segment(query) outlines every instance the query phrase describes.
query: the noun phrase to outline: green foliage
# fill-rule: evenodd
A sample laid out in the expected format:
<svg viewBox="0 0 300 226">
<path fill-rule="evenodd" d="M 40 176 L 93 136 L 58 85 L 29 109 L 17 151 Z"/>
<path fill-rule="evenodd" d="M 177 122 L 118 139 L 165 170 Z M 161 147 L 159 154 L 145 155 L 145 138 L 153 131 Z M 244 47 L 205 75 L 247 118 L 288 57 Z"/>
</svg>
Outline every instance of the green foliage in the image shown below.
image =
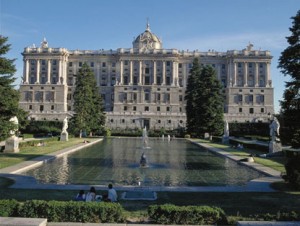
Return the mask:
<svg viewBox="0 0 300 226">
<path fill-rule="evenodd" d="M 162 205 L 153 205 L 148 207 L 148 215 L 155 223 L 160 224 L 173 224 L 196 225 L 206 225 L 222 224 L 226 224 L 227 220 L 224 211 L 220 208 L 216 207 L 202 206 L 177 206 L 170 204 L 166 204 Z"/>
<path fill-rule="evenodd" d="M 295 189 L 300 190 L 300 157 L 298 156 L 290 158 L 289 158 L 288 162 L 285 165 L 286 173 L 287 174 L 283 176 L 283 179 L 291 184 Z"/>
<path fill-rule="evenodd" d="M 300 129 L 300 62 L 299 64 L 300 54 L 300 9 L 296 15 L 297 16 L 292 17 L 293 21 L 293 26 L 289 29 L 291 32 L 291 36 L 287 37 L 287 41 L 289 45 L 281 54 L 278 67 L 279 67 L 284 75 L 289 75 L 290 78 L 288 82 L 286 82 L 286 88 L 284 92 L 283 99 L 280 103 L 281 105 L 281 114 L 283 119 L 284 125 L 289 130 L 286 130 L 288 142 L 295 138 L 293 137 L 299 137 L 297 134 Z M 297 143 L 293 141 L 293 145 L 299 146 L 299 139 Z"/>
<path fill-rule="evenodd" d="M 249 137 L 251 134 L 252 138 L 255 134 L 256 138 L 258 136 L 265 137 L 269 138 L 269 123 L 264 123 L 260 122 L 256 123 L 244 122 L 246 123 L 235 122 L 231 122 L 233 123 L 229 123 L 229 128 L 231 137 L 232 136 L 240 137 L 244 136 L 244 137 L 248 135 Z"/>
<path fill-rule="evenodd" d="M 22 133 L 27 133 L 34 134 L 35 137 L 42 137 L 46 136 L 51 133 L 52 133 L 53 136 L 58 135 L 61 133 L 62 127 L 62 122 L 60 121 L 37 121 L 33 120 L 29 122 L 25 129 L 21 130 Z"/>
<path fill-rule="evenodd" d="M 193 66 L 191 70 L 191 73 L 188 79 L 186 94 L 185 98 L 187 102 L 186 106 L 187 122 L 187 132 L 193 136 L 201 137 L 206 131 L 211 135 L 221 135 L 223 131 L 224 123 L 224 119 L 223 100 L 221 92 L 222 87 L 219 81 L 216 76 L 216 71 L 210 66 L 204 66 L 201 68 L 197 57 L 193 62 Z"/>
<path fill-rule="evenodd" d="M 95 133 L 102 129 L 105 123 L 105 118 L 103 105 L 101 96 L 98 88 L 96 82 L 93 72 L 87 64 L 83 64 L 82 68 L 79 69 L 79 72 L 76 76 L 76 87 L 74 93 L 74 109 L 75 113 L 73 117 L 71 118 L 70 123 L 71 130 L 73 130 L 75 134 L 81 134 L 83 130 L 90 134 L 90 132 Z"/>
<path fill-rule="evenodd" d="M 22 126 L 26 124 L 27 113 L 19 107 L 19 103 L 20 95 L 18 91 L 14 89 L 13 82 L 14 84 L 15 79 L 13 76 L 16 70 L 14 64 L 14 60 L 8 59 L 3 56 L 10 50 L 10 45 L 6 43 L 8 38 L 0 35 L 0 94 L 1 98 L 0 99 L 0 140 L 6 139 L 9 135 L 9 131 L 17 129 L 13 123 L 9 121 L 11 117 L 17 116 L 19 123 L 19 127 L 22 128 Z"/>
<path fill-rule="evenodd" d="M 18 217 L 39 218 L 47 218 L 49 222 L 90 222 L 113 223 L 117 223 L 124 222 L 124 211 L 120 204 L 115 203 L 97 202 L 80 202 L 68 201 L 70 202 L 54 201 L 30 200 L 23 203 L 24 204 L 18 206 Z"/>
<path fill-rule="evenodd" d="M 19 205 L 17 201 L 13 199 L 11 200 L 0 200 L 0 216 L 2 217 L 6 217 L 15 216 L 16 214 L 17 208 L 18 210 L 18 205 Z"/>
</svg>

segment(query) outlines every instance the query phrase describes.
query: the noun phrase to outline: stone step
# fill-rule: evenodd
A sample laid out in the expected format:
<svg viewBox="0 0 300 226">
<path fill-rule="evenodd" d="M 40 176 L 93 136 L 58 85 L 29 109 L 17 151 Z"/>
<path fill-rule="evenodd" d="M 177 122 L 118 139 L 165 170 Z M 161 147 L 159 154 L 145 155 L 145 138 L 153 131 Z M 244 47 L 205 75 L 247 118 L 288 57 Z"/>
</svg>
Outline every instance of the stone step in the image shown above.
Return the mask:
<svg viewBox="0 0 300 226">
<path fill-rule="evenodd" d="M 3 226 L 21 226 L 19 225 L 26 226 L 47 226 L 47 219 L 41 218 L 28 218 L 10 217 L 0 217 L 0 225 Z"/>
</svg>

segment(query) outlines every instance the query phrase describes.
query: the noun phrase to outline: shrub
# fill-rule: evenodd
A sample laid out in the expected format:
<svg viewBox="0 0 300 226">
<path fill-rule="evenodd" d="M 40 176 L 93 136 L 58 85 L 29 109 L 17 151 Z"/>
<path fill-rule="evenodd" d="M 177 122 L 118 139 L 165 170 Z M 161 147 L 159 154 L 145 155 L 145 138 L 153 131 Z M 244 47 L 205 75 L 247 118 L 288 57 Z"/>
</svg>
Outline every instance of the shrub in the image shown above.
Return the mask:
<svg viewBox="0 0 300 226">
<path fill-rule="evenodd" d="M 8 217 L 17 215 L 18 203 L 16 200 L 0 200 L 0 216 L 4 217 Z"/>
<path fill-rule="evenodd" d="M 19 207 L 18 212 L 18 217 L 41 218 L 47 218 L 49 222 L 94 222 L 111 223 L 115 223 L 124 222 L 123 209 L 120 204 L 115 203 L 97 202 L 80 202 L 68 201 L 70 202 L 54 201 L 31 200 L 25 202 Z"/>
<path fill-rule="evenodd" d="M 169 204 L 163 205 L 153 205 L 148 207 L 148 212 L 149 216 L 155 223 L 160 224 L 183 224 L 187 225 L 188 224 L 192 225 L 215 224 L 226 224 L 227 222 L 225 214 L 223 210 L 217 207 L 201 206 L 177 206 Z"/>
<path fill-rule="evenodd" d="M 295 188 L 299 190 L 300 190 L 300 166 L 299 161 L 300 163 L 300 157 L 298 156 L 297 156 L 293 158 L 290 158 L 286 164 L 285 163 L 286 175 L 283 176 L 283 179 L 288 182 Z"/>
</svg>

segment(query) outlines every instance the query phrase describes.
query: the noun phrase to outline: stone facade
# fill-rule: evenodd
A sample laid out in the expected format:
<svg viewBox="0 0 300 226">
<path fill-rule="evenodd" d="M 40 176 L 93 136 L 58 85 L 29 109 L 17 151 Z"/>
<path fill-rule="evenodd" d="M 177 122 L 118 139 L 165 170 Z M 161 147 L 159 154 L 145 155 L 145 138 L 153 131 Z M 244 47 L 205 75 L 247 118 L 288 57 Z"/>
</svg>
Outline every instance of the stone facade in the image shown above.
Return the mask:
<svg viewBox="0 0 300 226">
<path fill-rule="evenodd" d="M 22 54 L 24 59 L 24 72 L 23 81 L 20 87 L 21 96 L 20 105 L 23 109 L 30 112 L 30 117 L 39 120 L 63 120 L 66 116 L 71 117 L 73 113 L 73 99 L 72 94 L 75 88 L 76 75 L 83 63 L 87 63 L 94 72 L 104 103 L 107 117 L 106 125 L 111 128 L 145 128 L 158 128 L 174 129 L 180 127 L 185 127 L 186 120 L 184 96 L 190 69 L 194 58 L 198 58 L 201 64 L 210 65 L 215 68 L 218 77 L 223 85 L 224 105 L 225 118 L 230 122 L 235 121 L 268 121 L 268 114 L 274 114 L 273 101 L 273 91 L 270 73 L 270 65 L 272 57 L 269 51 L 254 50 L 252 43 L 242 50 L 232 50 L 225 52 L 219 52 L 212 50 L 206 52 L 171 49 L 163 49 L 161 40 L 151 31 L 148 23 L 146 30 L 133 41 L 133 48 L 120 48 L 116 50 L 68 50 L 64 48 L 54 48 L 48 47 L 48 42 L 44 39 L 40 47 L 27 47 Z"/>
</svg>

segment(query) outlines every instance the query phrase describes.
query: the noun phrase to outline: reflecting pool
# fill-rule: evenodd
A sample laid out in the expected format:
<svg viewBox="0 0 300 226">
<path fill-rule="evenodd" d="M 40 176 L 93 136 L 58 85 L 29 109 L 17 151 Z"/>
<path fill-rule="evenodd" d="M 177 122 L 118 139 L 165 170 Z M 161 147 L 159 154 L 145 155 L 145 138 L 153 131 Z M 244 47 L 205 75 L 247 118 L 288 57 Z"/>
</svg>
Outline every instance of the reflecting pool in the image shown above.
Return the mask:
<svg viewBox="0 0 300 226">
<path fill-rule="evenodd" d="M 174 139 L 170 141 L 156 138 L 149 138 L 147 148 L 143 147 L 142 138 L 108 138 L 92 146 L 46 163 L 39 167 L 23 173 L 24 175 L 33 176 L 41 183 L 70 184 L 82 184 L 105 185 L 111 182 L 115 185 L 119 186 L 126 185 L 138 185 L 139 183 L 144 186 L 211 186 L 242 185 L 253 179 L 264 176 L 258 172 L 226 158 L 221 157 L 183 139 Z M 147 167 L 140 167 L 140 160 L 143 152 L 147 159 Z"/>
</svg>

